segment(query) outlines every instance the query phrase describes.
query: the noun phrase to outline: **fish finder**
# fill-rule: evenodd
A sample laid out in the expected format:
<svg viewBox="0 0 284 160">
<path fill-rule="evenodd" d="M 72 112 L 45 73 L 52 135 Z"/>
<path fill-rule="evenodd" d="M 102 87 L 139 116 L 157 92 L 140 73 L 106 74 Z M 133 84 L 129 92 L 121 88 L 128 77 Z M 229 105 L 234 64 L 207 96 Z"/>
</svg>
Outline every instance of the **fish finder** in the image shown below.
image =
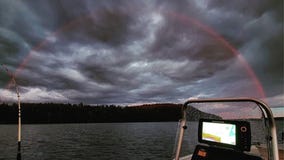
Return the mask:
<svg viewBox="0 0 284 160">
<path fill-rule="evenodd" d="M 199 122 L 198 139 L 200 143 L 204 143 L 210 145 L 218 146 L 222 147 L 231 148 L 235 150 L 244 151 L 250 151 L 251 141 L 251 133 L 250 126 L 249 122 L 245 121 L 220 120 L 204 119 L 200 119 Z"/>
</svg>

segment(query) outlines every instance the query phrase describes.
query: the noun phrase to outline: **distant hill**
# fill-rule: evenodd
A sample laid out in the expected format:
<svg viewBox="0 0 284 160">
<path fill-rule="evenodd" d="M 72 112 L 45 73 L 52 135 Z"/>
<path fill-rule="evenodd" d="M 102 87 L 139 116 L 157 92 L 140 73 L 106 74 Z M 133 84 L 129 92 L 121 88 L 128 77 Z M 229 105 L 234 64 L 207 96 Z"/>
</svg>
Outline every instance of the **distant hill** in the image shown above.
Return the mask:
<svg viewBox="0 0 284 160">
<path fill-rule="evenodd" d="M 200 118 L 213 119 L 222 119 L 222 118 L 218 116 L 213 114 L 209 114 L 201 111 L 193 107 L 189 106 L 188 105 L 187 112 L 187 120 L 192 121 L 196 121 L 200 119 Z"/>
<path fill-rule="evenodd" d="M 284 107 L 282 106 L 273 106 L 275 107 L 271 107 L 271 109 L 273 113 L 274 117 L 284 117 Z"/>
<path fill-rule="evenodd" d="M 94 123 L 117 122 L 157 122 L 174 121 L 178 121 L 181 117 L 181 110 L 182 104 L 163 103 L 159 104 L 145 104 L 131 107 L 129 106 L 101 105 L 83 105 L 82 103 L 78 104 L 68 104 L 46 103 L 24 103 L 21 105 L 22 109 L 22 123 L 27 124 L 54 123 Z M 16 124 L 18 119 L 18 109 L 17 104 L 9 105 L 4 103 L 0 105 L 0 124 Z M 188 120 L 198 120 L 198 118 L 219 118 L 217 116 L 205 113 L 193 108 L 189 108 Z"/>
</svg>

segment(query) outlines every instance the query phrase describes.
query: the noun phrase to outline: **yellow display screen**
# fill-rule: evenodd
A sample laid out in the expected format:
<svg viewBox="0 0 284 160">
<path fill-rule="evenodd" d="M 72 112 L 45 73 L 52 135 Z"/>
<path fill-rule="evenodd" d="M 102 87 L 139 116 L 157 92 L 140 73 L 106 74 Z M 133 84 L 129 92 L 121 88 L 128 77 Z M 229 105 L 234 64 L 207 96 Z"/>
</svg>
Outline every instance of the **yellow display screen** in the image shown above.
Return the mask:
<svg viewBox="0 0 284 160">
<path fill-rule="evenodd" d="M 207 122 L 203 122 L 202 127 L 202 140 L 207 141 L 232 145 L 236 145 L 236 126 L 235 124 L 221 123 Z"/>
</svg>

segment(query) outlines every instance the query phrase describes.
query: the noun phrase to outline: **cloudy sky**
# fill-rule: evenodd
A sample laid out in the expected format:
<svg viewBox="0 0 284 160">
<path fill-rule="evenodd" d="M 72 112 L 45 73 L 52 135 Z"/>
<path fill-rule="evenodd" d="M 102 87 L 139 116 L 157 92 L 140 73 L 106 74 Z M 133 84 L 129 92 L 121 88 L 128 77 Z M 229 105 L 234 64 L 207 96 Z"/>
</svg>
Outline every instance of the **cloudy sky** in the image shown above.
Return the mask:
<svg viewBox="0 0 284 160">
<path fill-rule="evenodd" d="M 215 0 L 187 0 L 174 1 L 168 0 L 118 1 L 104 0 L 100 1 L 90 0 L 48 0 L 44 1 L 30 0 L 25 1 L 11 0 L 0 0 L 0 63 L 5 65 L 9 70 L 15 74 L 20 90 L 22 101 L 29 102 L 49 102 L 103 104 L 139 103 L 160 102 L 182 102 L 189 97 L 223 97 L 246 96 L 265 99 L 272 106 L 284 106 L 283 79 L 283 0 L 239 0 L 235 1 Z M 2 68 L 0 75 L 0 101 L 11 101 L 16 99 L 15 93 L 9 85 L 10 78 Z"/>
</svg>

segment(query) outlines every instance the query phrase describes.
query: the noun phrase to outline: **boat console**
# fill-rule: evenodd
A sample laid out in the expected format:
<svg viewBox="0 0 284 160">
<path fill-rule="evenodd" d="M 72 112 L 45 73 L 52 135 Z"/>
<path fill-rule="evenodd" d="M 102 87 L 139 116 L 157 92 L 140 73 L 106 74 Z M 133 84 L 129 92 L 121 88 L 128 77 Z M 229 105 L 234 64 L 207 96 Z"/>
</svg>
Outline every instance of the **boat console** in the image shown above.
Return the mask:
<svg viewBox="0 0 284 160">
<path fill-rule="evenodd" d="M 250 151 L 251 141 L 251 137 L 250 126 L 249 122 L 245 121 L 220 120 L 205 119 L 199 119 L 198 139 L 201 144 L 197 145 L 193 154 L 192 160 L 229 160 L 227 159 L 234 160 L 262 160 L 262 158 L 257 156 L 247 154 L 243 151 Z"/>
<path fill-rule="evenodd" d="M 190 99 L 185 102 L 182 108 L 182 117 L 179 123 L 177 135 L 176 147 L 174 151 L 174 160 L 260 160 L 264 159 L 271 160 L 279 160 L 276 127 L 275 121 L 271 110 L 269 106 L 263 102 L 257 99 L 243 97 L 245 98 L 228 98 L 206 99 Z M 254 146 L 251 147 L 251 143 L 255 143 L 255 134 L 256 128 L 251 128 L 249 123 L 256 123 L 250 119 L 251 117 L 261 119 L 263 123 L 264 130 L 262 132 L 267 149 L 266 156 L 255 152 Z M 198 127 L 198 143 L 196 140 L 196 132 L 192 133 L 191 131 L 195 131 Z M 185 131 L 188 127 L 193 130 Z M 199 119 L 199 124 L 194 122 Z M 205 115 L 204 113 L 214 113 Z"/>
<path fill-rule="evenodd" d="M 217 146 L 221 147 L 228 148 L 240 151 L 250 151 L 251 143 L 251 136 L 250 123 L 246 121 L 240 121 L 224 120 L 202 119 L 199 120 L 198 140 L 200 143 L 207 144 L 213 146 Z"/>
<path fill-rule="evenodd" d="M 231 149 L 214 146 L 198 145 L 197 145 L 194 152 L 192 157 L 191 160 L 263 160 L 262 158 L 254 155 L 252 155 L 242 152 Z"/>
</svg>

